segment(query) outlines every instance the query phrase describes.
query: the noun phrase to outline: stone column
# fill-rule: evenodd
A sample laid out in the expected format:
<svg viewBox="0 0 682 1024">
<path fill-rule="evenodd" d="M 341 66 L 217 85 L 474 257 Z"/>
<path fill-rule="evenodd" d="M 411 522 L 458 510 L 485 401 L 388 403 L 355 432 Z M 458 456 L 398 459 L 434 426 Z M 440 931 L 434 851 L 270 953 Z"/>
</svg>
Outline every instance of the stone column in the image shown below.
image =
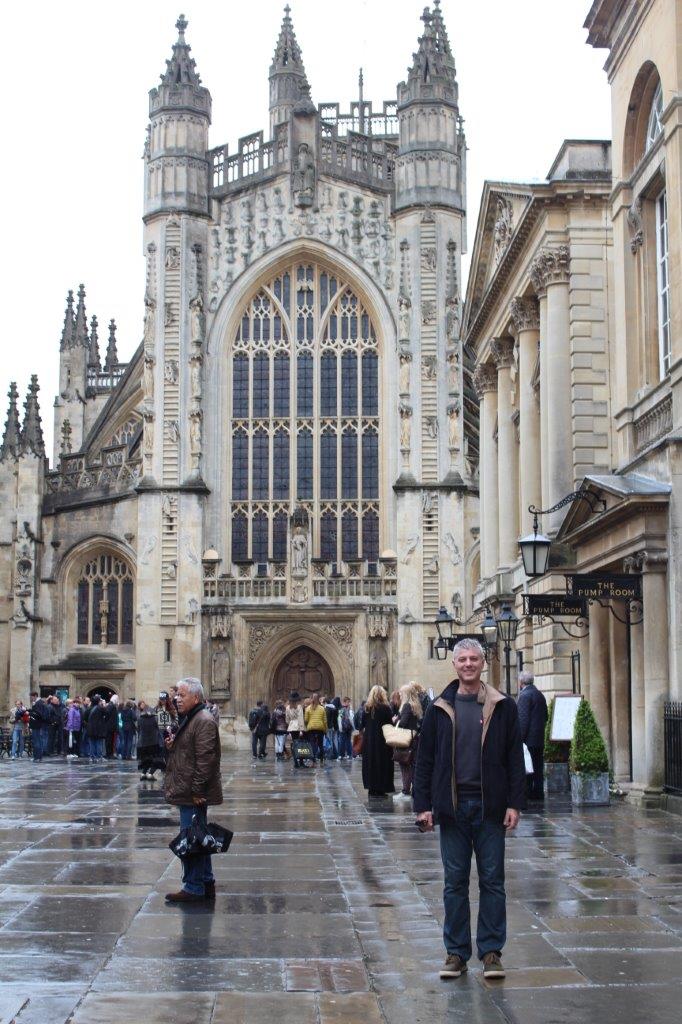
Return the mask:
<svg viewBox="0 0 682 1024">
<path fill-rule="evenodd" d="M 645 783 L 651 787 L 660 787 L 663 782 L 663 705 L 669 694 L 668 650 L 669 636 L 669 622 L 667 584 L 667 555 L 663 552 L 644 552 L 643 559 L 642 592 L 644 621 L 643 626 L 644 696 L 645 760 Z"/>
<path fill-rule="evenodd" d="M 571 420 L 571 371 L 569 325 L 569 275 L 570 255 L 568 246 L 542 248 L 533 260 L 531 275 L 539 291 L 546 291 L 547 315 L 546 338 L 541 335 L 541 345 L 544 349 L 543 368 L 547 385 L 546 408 L 547 469 L 548 481 L 547 500 L 551 506 L 573 490 L 572 431 Z M 560 509 L 547 520 L 548 530 L 556 534 L 566 512 Z"/>
<path fill-rule="evenodd" d="M 611 763 L 616 780 L 629 780 L 630 764 L 628 705 L 630 697 L 628 691 L 628 668 L 627 625 L 609 614 L 609 640 L 611 723 L 612 751 L 612 759 Z M 620 615 L 626 610 L 621 601 L 616 609 Z"/>
<path fill-rule="evenodd" d="M 608 749 L 611 749 L 609 655 L 609 608 L 594 604 L 590 607 L 589 620 L 589 697 L 591 705 Z"/>
<path fill-rule="evenodd" d="M 480 515 L 481 578 L 488 578 L 496 573 L 499 560 L 498 549 L 498 516 L 499 512 L 497 474 L 497 459 L 494 440 L 494 431 L 497 414 L 497 372 L 492 364 L 479 364 L 475 369 L 473 376 L 473 383 L 479 399 L 480 433 L 479 445 Z"/>
<path fill-rule="evenodd" d="M 533 296 L 512 299 L 510 313 L 517 336 L 519 349 L 519 361 L 517 382 L 520 439 L 518 457 L 519 472 L 520 518 L 519 531 L 522 536 L 532 532 L 532 516 L 527 512 L 529 505 L 542 506 L 541 474 L 540 407 L 532 379 L 538 355 L 539 331 L 539 301 Z"/>
<path fill-rule="evenodd" d="M 632 722 L 633 774 L 633 782 L 642 785 L 646 783 L 645 718 L 644 659 L 644 647 L 643 624 L 639 623 L 631 626 L 630 637 Z"/>
<path fill-rule="evenodd" d="M 497 472 L 499 537 L 499 565 L 508 568 L 514 565 L 519 556 L 518 541 L 518 454 L 515 433 L 515 425 L 512 419 L 512 398 L 511 369 L 513 361 L 514 343 L 512 338 L 505 337 L 492 340 L 491 349 L 498 376 L 498 453 Z"/>
</svg>

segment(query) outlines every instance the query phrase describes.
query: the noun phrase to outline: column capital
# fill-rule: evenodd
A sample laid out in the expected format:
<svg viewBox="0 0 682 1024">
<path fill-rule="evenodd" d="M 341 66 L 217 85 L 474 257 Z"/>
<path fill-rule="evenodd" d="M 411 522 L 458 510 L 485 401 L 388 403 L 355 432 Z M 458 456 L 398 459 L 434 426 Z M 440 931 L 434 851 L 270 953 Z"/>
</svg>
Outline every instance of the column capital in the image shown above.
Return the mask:
<svg viewBox="0 0 682 1024">
<path fill-rule="evenodd" d="M 668 555 L 666 551 L 662 550 L 641 550 L 624 559 L 624 564 L 626 571 L 633 573 L 663 573 L 667 571 L 668 559 Z"/>
<path fill-rule="evenodd" d="M 570 251 L 567 245 L 550 247 L 543 247 L 536 254 L 531 263 L 530 270 L 531 280 L 538 296 L 544 295 L 548 286 L 557 283 L 568 283 L 570 268 Z"/>
<path fill-rule="evenodd" d="M 514 340 L 509 337 L 502 337 L 491 340 L 491 353 L 498 371 L 512 366 L 514 354 Z"/>
<path fill-rule="evenodd" d="M 495 366 L 489 363 L 483 363 L 477 365 L 474 370 L 472 377 L 472 383 L 480 401 L 484 394 L 497 391 L 497 371 Z"/>
<path fill-rule="evenodd" d="M 539 330 L 540 323 L 539 318 L 539 304 L 536 296 L 525 296 L 523 297 L 516 297 L 510 302 L 509 312 L 516 332 L 528 330 Z"/>
</svg>

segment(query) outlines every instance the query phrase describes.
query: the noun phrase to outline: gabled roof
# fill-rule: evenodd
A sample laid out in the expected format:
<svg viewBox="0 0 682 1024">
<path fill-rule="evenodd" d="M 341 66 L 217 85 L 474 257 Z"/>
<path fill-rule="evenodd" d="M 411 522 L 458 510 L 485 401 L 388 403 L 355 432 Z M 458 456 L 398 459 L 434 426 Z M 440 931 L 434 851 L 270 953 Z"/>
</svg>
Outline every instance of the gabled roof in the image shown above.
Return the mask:
<svg viewBox="0 0 682 1024">
<path fill-rule="evenodd" d="M 671 484 L 637 473 L 625 474 L 589 474 L 584 477 L 580 487 L 606 502 L 606 511 L 594 513 L 586 500 L 572 502 L 557 535 L 557 541 L 573 539 L 578 532 L 583 533 L 594 530 L 608 530 L 614 523 L 641 509 L 643 505 L 656 506 L 667 506 L 672 490 Z"/>
<path fill-rule="evenodd" d="M 143 354 L 143 345 L 140 344 L 127 366 L 124 372 L 100 413 L 83 443 L 82 450 L 89 452 L 100 447 L 106 439 L 103 435 L 107 428 L 141 387 Z"/>
<path fill-rule="evenodd" d="M 466 298 L 465 337 L 483 304 L 484 298 L 499 268 L 511 251 L 516 249 L 519 238 L 528 235 L 522 229 L 533 201 L 534 185 L 520 183 L 486 181 L 484 184 L 477 225 Z M 511 213 L 508 238 L 502 238 L 496 227 L 505 206 Z"/>
</svg>

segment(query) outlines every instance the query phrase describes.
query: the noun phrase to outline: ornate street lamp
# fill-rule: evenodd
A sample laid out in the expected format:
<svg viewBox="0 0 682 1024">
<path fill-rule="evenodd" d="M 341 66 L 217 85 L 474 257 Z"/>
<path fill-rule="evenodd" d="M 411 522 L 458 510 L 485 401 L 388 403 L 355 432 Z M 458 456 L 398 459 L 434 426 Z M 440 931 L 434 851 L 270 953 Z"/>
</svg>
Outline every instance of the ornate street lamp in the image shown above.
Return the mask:
<svg viewBox="0 0 682 1024">
<path fill-rule="evenodd" d="M 510 658 L 512 646 L 516 639 L 519 624 L 519 620 L 513 611 L 509 603 L 505 602 L 502 607 L 502 611 L 496 621 L 497 628 L 499 636 L 503 643 L 505 655 L 505 690 L 508 697 L 511 693 L 511 660 Z"/>
<path fill-rule="evenodd" d="M 441 606 L 437 614 L 435 621 L 439 639 L 449 640 L 454 634 L 454 618 L 449 615 L 445 607 Z"/>
<path fill-rule="evenodd" d="M 550 539 L 543 534 L 538 532 L 539 526 L 537 514 L 534 514 L 533 529 L 533 534 L 520 539 L 519 541 L 524 569 L 527 577 L 534 578 L 544 575 L 547 570 L 551 545 Z"/>
<path fill-rule="evenodd" d="M 498 628 L 496 620 L 493 617 L 489 607 L 487 608 L 485 618 L 481 626 L 481 632 L 484 644 L 486 648 L 494 648 L 497 643 L 498 635 Z"/>
</svg>

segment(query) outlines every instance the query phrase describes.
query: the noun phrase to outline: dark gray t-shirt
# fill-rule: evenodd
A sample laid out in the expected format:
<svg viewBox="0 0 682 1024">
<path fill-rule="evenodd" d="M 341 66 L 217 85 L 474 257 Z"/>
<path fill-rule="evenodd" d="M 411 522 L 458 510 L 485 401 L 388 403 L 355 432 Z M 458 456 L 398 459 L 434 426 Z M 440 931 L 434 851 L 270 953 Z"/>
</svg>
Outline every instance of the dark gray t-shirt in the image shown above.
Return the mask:
<svg viewBox="0 0 682 1024">
<path fill-rule="evenodd" d="M 468 695 L 458 693 L 455 697 L 455 776 L 458 794 L 481 794 L 481 751 L 482 729 L 482 706 L 478 701 L 478 694 Z"/>
</svg>

